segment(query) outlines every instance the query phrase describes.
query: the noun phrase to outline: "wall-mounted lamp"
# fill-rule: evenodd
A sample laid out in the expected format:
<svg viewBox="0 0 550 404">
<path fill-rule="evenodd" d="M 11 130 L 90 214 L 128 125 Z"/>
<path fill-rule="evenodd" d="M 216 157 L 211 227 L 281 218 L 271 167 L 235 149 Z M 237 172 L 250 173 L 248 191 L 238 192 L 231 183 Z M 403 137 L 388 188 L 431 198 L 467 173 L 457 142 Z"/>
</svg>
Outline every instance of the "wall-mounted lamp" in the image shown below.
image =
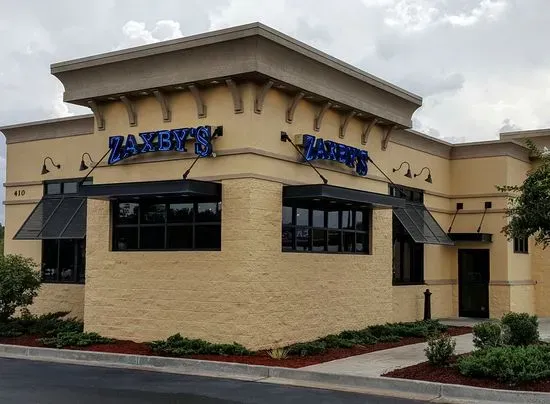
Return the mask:
<svg viewBox="0 0 550 404">
<path fill-rule="evenodd" d="M 92 159 L 89 153 L 85 152 L 86 153 L 83 153 L 81 157 L 81 161 L 79 170 L 82 171 L 86 170 L 90 167 L 85 163 L 84 158 L 86 156 L 88 156 L 89 162 L 90 165 L 94 165 L 95 163 Z"/>
<path fill-rule="evenodd" d="M 62 168 L 60 164 L 55 164 L 51 157 L 45 157 L 43 163 L 41 174 L 44 175 L 50 172 L 50 170 L 48 170 L 46 166 L 46 161 L 49 159 L 51 161 L 52 165 L 58 169 Z"/>
<path fill-rule="evenodd" d="M 424 170 L 428 170 L 428 175 L 425 181 L 429 183 L 432 183 L 432 178 L 430 169 L 428 167 L 424 167 L 418 174 L 414 174 L 414 177 L 420 176 Z"/>
<path fill-rule="evenodd" d="M 406 164 L 408 168 L 404 176 L 409 177 L 407 178 L 412 178 L 412 174 L 411 172 L 410 165 L 407 161 L 403 161 L 397 169 L 393 168 L 393 172 L 399 171 L 402 167 L 402 166 Z"/>
</svg>

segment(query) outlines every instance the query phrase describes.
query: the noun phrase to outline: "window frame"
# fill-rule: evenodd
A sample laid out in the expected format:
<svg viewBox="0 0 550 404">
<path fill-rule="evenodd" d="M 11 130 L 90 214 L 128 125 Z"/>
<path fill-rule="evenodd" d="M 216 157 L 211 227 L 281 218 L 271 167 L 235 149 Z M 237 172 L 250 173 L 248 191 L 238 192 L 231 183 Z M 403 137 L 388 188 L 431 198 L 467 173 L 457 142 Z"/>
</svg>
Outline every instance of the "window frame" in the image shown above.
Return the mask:
<svg viewBox="0 0 550 404">
<path fill-rule="evenodd" d="M 402 286 L 425 285 L 425 265 L 424 261 L 425 257 L 425 251 L 424 244 L 415 242 L 396 216 L 392 212 L 392 286 Z M 389 194 L 393 196 L 407 200 L 407 202 L 416 204 L 423 205 L 424 201 L 424 191 L 421 189 L 397 185 L 389 184 Z M 404 280 L 406 264 L 404 258 L 405 243 L 410 245 L 410 251 L 406 257 L 409 263 L 410 273 L 410 280 Z M 395 242 L 399 240 L 399 278 L 395 278 L 395 267 L 396 263 L 395 250 Z"/>
<path fill-rule="evenodd" d="M 528 237 L 514 237 L 513 240 L 513 252 L 517 254 L 529 254 L 529 242 Z"/>
<path fill-rule="evenodd" d="M 288 208 L 292 209 L 292 224 L 285 224 L 282 219 L 281 250 L 284 253 L 302 253 L 335 254 L 372 255 L 372 242 L 371 238 L 372 214 L 372 208 L 367 207 L 317 206 L 293 206 L 289 204 L 283 204 L 282 209 Z M 308 230 L 308 241 L 307 249 L 302 250 L 298 249 L 298 239 L 297 232 L 300 230 Z M 339 233 L 339 238 L 338 251 L 329 251 L 329 236 L 330 232 Z M 353 229 L 344 228 L 342 219 L 344 211 L 353 211 Z M 323 250 L 315 250 L 314 239 L 313 235 L 315 231 L 323 232 Z M 297 224 L 297 209 L 302 209 L 307 210 L 308 214 L 307 225 Z M 353 251 L 344 251 L 344 234 L 353 234 Z M 328 227 L 328 221 L 329 213 L 338 211 L 338 227 Z M 314 226 L 313 219 L 314 211 L 323 211 L 323 226 Z M 283 243 L 283 236 L 286 230 L 291 233 L 291 247 L 285 247 Z M 357 235 L 363 235 L 363 251 L 356 251 Z M 363 217 L 362 221 L 363 229 L 356 229 L 357 212 L 361 212 Z"/>
<path fill-rule="evenodd" d="M 215 200 L 210 198 L 206 199 L 183 197 L 162 197 L 160 198 L 147 196 L 139 198 L 119 198 L 111 201 L 111 251 L 116 252 L 145 252 L 150 251 L 154 252 L 171 251 L 221 251 L 222 202 L 219 198 Z M 219 227 L 219 247 L 213 248 L 196 248 L 196 228 L 203 226 Z M 168 248 L 168 228 L 191 228 L 191 232 L 192 248 Z M 164 248 L 140 248 L 141 242 L 141 235 L 142 229 L 153 228 L 160 228 L 164 228 Z M 168 218 L 169 204 L 193 204 L 193 217 L 191 222 L 174 222 L 170 223 Z M 142 223 L 142 206 L 147 204 L 161 204 L 165 205 L 164 212 L 164 221 L 157 223 Z M 117 207 L 123 203 L 138 203 L 137 223 L 125 224 L 117 223 Z M 118 247 L 117 229 L 136 229 L 137 239 L 137 248 L 130 248 L 122 249 Z M 198 205 L 203 203 L 212 203 L 217 204 L 217 209 L 219 216 L 219 220 L 215 221 L 196 221 L 198 213 Z"/>
<path fill-rule="evenodd" d="M 61 284 L 85 284 L 86 264 L 86 239 L 42 239 L 42 249 L 41 266 L 40 270 L 42 283 Z M 73 252 L 73 257 L 74 273 L 71 280 L 62 280 L 61 277 L 60 265 L 61 261 L 61 243 L 65 241 L 71 241 Z M 56 279 L 45 277 L 45 254 L 46 248 L 45 243 L 56 242 L 56 259 L 57 263 L 56 268 Z M 80 244 L 81 243 L 84 250 L 80 266 L 78 265 L 79 261 L 78 256 Z"/>
<path fill-rule="evenodd" d="M 78 185 L 78 183 L 84 178 L 74 178 L 64 179 L 48 180 L 43 182 L 43 197 L 57 197 L 66 195 L 71 196 L 78 195 L 82 186 L 91 185 L 93 182 L 93 178 L 88 176 L 82 184 Z M 64 191 L 65 185 L 69 183 L 77 183 L 77 188 L 76 192 L 72 192 L 66 193 Z M 60 193 L 48 193 L 48 185 L 60 184 Z"/>
</svg>

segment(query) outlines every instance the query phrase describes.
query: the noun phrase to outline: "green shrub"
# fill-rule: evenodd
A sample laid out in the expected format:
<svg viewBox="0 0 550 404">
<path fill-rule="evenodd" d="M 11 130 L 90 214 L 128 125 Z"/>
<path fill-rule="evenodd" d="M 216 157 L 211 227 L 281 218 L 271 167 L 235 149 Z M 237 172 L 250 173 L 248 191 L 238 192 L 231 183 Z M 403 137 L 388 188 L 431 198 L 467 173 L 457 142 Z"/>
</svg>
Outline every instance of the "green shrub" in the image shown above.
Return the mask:
<svg viewBox="0 0 550 404">
<path fill-rule="evenodd" d="M 0 322 L 0 337 L 16 337 L 24 335 L 26 330 L 18 321 L 9 320 L 5 322 Z"/>
<path fill-rule="evenodd" d="M 303 343 L 297 343 L 289 346 L 289 355 L 298 355 L 303 357 L 306 356 L 317 355 L 326 352 L 327 348 L 327 344 L 323 342 L 319 341 L 315 341 Z"/>
<path fill-rule="evenodd" d="M 466 356 L 459 359 L 458 364 L 458 368 L 461 374 L 471 377 L 496 379 L 502 382 L 514 384 L 525 382 L 529 382 L 550 377 L 550 346 L 546 345 L 531 345 L 529 346 L 511 346 L 490 348 L 473 352 L 470 356 Z"/>
<path fill-rule="evenodd" d="M 427 346 L 425 349 L 425 353 L 428 360 L 432 365 L 440 366 L 447 365 L 453 355 L 455 350 L 456 342 L 450 335 L 446 334 L 439 335 L 435 335 L 431 336 L 428 340 Z"/>
<path fill-rule="evenodd" d="M 473 342 L 474 346 L 478 349 L 485 349 L 493 347 L 498 347 L 504 345 L 503 337 L 503 333 L 502 328 L 499 322 L 493 321 L 476 324 L 473 328 Z"/>
<path fill-rule="evenodd" d="M 36 269 L 36 265 L 33 260 L 19 255 L 0 255 L 0 322 L 6 322 L 15 312 L 18 307 L 25 307 L 32 304 L 34 297 L 36 297 L 40 286 L 40 273 Z"/>
<path fill-rule="evenodd" d="M 539 341 L 538 322 L 538 318 L 535 316 L 531 316 L 526 313 L 507 313 L 502 317 L 501 322 L 503 326 L 505 343 L 514 346 L 524 346 L 537 343 Z"/>
<path fill-rule="evenodd" d="M 424 338 L 434 334 L 438 334 L 447 330 L 447 327 L 436 320 L 427 320 L 425 321 L 421 321 L 406 323 L 390 323 L 383 325 L 377 325 L 368 327 L 368 329 L 372 335 L 378 338 L 387 336 L 410 337 L 419 337 Z"/>
<path fill-rule="evenodd" d="M 372 334 L 368 328 L 367 329 L 351 331 L 344 331 L 339 334 L 338 333 L 338 337 L 344 340 L 347 340 L 351 342 L 355 345 L 368 345 L 373 344 L 377 342 L 377 338 Z"/>
<path fill-rule="evenodd" d="M 107 344 L 113 342 L 113 340 L 108 338 L 103 337 L 96 333 L 87 333 L 70 331 L 68 332 L 62 332 L 53 337 L 42 338 L 38 340 L 41 344 L 50 347 L 62 348 L 65 347 L 79 347 L 97 344 Z"/>
<path fill-rule="evenodd" d="M 202 354 L 221 355 L 249 355 L 251 352 L 241 345 L 236 343 L 230 344 L 215 344 L 199 339 L 190 339 L 182 337 L 179 333 L 169 337 L 165 340 L 161 340 L 150 342 L 149 345 L 153 351 L 158 353 L 176 356 L 181 356 Z"/>
</svg>

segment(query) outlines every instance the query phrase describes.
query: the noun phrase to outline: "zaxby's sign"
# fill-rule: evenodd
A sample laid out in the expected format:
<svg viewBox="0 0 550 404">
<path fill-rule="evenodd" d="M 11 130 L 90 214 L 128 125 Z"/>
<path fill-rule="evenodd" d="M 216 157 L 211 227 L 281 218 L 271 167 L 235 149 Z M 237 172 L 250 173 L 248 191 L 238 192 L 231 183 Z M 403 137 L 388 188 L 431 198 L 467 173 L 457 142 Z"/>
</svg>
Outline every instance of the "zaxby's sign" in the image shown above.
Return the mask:
<svg viewBox="0 0 550 404">
<path fill-rule="evenodd" d="M 221 127 L 217 127 L 213 134 L 211 126 L 202 126 L 194 128 L 183 128 L 140 133 L 139 137 L 142 141 L 139 143 L 134 135 L 130 134 L 126 136 L 110 136 L 109 141 L 110 156 L 109 154 L 108 164 L 114 164 L 122 160 L 133 156 L 151 152 L 165 152 L 170 151 L 187 152 L 185 145 L 188 140 L 194 139 L 195 142 L 194 147 L 195 154 L 201 157 L 208 157 L 213 153 L 212 142 L 213 137 L 221 135 Z"/>
<path fill-rule="evenodd" d="M 327 140 L 310 135 L 303 135 L 302 142 L 305 159 L 309 161 L 318 159 L 336 161 L 345 164 L 350 168 L 354 168 L 358 175 L 365 176 L 368 171 L 367 163 L 369 158 L 367 151 L 358 149 L 354 147 Z"/>
</svg>

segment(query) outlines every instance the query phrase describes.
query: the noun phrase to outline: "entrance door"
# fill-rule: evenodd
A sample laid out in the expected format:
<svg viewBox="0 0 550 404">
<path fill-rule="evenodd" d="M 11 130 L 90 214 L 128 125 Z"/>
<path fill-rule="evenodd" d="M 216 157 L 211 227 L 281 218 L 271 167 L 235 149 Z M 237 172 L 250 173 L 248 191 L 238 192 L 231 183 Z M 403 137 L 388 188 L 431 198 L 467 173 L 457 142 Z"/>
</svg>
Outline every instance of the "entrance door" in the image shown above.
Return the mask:
<svg viewBox="0 0 550 404">
<path fill-rule="evenodd" d="M 464 317 L 468 317 L 489 318 L 489 271 L 490 265 L 488 249 L 458 249 L 458 256 L 459 299 L 459 316 Z"/>
</svg>

